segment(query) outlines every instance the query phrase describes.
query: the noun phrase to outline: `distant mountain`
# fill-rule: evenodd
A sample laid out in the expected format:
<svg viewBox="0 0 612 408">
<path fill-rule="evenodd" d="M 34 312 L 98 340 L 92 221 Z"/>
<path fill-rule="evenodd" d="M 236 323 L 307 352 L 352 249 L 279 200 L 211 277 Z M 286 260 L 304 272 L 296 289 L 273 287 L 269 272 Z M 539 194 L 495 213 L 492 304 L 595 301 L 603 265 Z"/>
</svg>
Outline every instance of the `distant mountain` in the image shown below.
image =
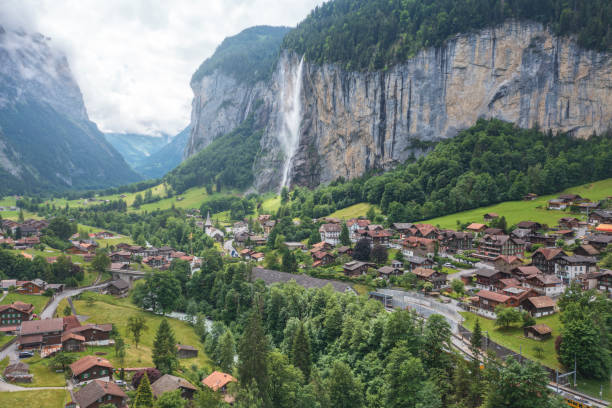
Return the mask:
<svg viewBox="0 0 612 408">
<path fill-rule="evenodd" d="M 149 178 L 160 178 L 180 164 L 183 159 L 183 154 L 190 135 L 190 127 L 188 126 L 157 151 L 142 159 L 133 167 L 135 171 Z"/>
<path fill-rule="evenodd" d="M 52 47 L 49 39 L 39 34 L 30 34 L 5 30 L 0 25 L 0 195 L 68 189 L 92 189 L 124 184 L 138 181 L 141 177 L 131 170 L 123 158 L 106 140 L 95 124 L 89 120 L 80 90 L 72 75 L 69 65 L 65 56 Z"/>
<path fill-rule="evenodd" d="M 170 141 L 170 137 L 166 135 L 158 137 L 148 135 L 128 133 L 105 133 L 104 135 L 107 141 L 123 156 L 126 161 L 132 168 L 136 167 L 149 156 L 158 151 Z"/>
</svg>

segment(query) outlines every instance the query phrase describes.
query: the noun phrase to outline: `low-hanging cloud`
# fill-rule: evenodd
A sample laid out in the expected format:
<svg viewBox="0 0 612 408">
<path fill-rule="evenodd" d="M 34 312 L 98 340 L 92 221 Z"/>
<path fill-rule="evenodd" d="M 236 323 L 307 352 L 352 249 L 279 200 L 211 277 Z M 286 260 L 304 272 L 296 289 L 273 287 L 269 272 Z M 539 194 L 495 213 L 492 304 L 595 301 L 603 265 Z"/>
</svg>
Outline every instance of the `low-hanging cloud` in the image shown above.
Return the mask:
<svg viewBox="0 0 612 408">
<path fill-rule="evenodd" d="M 96 122 L 103 131 L 151 134 L 175 134 L 189 122 L 192 94 L 189 84 L 190 77 L 204 59 L 210 56 L 223 39 L 253 25 L 280 25 L 293 26 L 305 17 L 321 0 L 134 0 L 3 0 L 0 4 L 0 24 L 13 29 L 22 28 L 27 31 L 37 31 L 52 38 L 52 42 L 66 53 L 83 94 L 90 118 Z"/>
</svg>

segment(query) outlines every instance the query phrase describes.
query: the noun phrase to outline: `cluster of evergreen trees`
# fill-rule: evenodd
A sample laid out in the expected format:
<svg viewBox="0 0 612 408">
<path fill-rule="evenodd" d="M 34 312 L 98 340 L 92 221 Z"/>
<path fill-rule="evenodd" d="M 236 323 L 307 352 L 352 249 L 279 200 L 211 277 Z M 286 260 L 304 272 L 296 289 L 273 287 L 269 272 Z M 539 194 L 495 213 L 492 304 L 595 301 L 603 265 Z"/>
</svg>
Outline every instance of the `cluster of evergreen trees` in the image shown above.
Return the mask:
<svg viewBox="0 0 612 408">
<path fill-rule="evenodd" d="M 334 0 L 315 8 L 305 20 L 285 36 L 283 47 L 291 49 L 315 63 L 341 63 L 346 70 L 381 70 L 412 57 L 422 48 L 440 45 L 453 35 L 497 25 L 509 19 L 536 21 L 549 25 L 553 32 L 562 35 L 576 34 L 580 45 L 599 50 L 612 50 L 612 4 L 606 0 L 434 0 L 428 1 L 408 0 Z"/>
<path fill-rule="evenodd" d="M 318 217 L 327 216 L 336 210 L 364 201 L 379 205 L 383 213 L 387 214 L 390 222 L 421 220 L 510 200 L 521 200 L 526 193 L 548 194 L 560 191 L 571 186 L 612 177 L 612 133 L 594 136 L 586 140 L 574 138 L 570 135 L 546 133 L 533 129 L 521 129 L 509 123 L 495 120 L 480 120 L 472 127 L 461 132 L 457 137 L 439 142 L 432 152 L 426 156 L 406 163 L 393 170 L 378 176 L 364 177 L 346 182 L 340 180 L 312 191 L 301 188 L 295 189 L 291 196 L 292 200 L 282 210 L 284 215 Z"/>
<path fill-rule="evenodd" d="M 562 407 L 546 387 L 547 375 L 537 364 L 520 365 L 512 360 L 505 366 L 487 358 L 484 372 L 478 363 L 467 362 L 460 356 L 450 352 L 450 326 L 442 316 L 434 315 L 424 322 L 407 310 L 388 313 L 379 302 L 353 295 L 334 292 L 331 287 L 308 290 L 294 283 L 266 287 L 262 281 L 250 283 L 250 266 L 242 263 L 224 264 L 218 255 L 212 252 L 205 257 L 202 270 L 195 273 L 185 286 L 185 293 L 192 303 L 189 314 L 199 316 L 195 321 L 196 330 L 204 340 L 206 349 L 215 365 L 239 378 L 235 407 L 403 407 L 418 408 L 469 407 Z M 206 330 L 203 320 L 204 314 L 216 320 L 210 330 Z M 239 356 L 236 362 L 233 357 L 235 352 Z"/>
</svg>

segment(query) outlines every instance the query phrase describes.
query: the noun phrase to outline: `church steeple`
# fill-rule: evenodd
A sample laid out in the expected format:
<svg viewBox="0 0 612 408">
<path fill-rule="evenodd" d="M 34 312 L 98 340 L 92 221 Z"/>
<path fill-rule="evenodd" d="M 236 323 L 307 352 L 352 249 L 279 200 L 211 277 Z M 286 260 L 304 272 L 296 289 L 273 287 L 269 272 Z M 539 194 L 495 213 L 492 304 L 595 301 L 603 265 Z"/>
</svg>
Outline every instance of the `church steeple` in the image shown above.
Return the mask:
<svg viewBox="0 0 612 408">
<path fill-rule="evenodd" d="M 208 210 L 207 215 L 207 216 L 204 226 L 207 227 L 212 227 L 213 224 L 212 223 L 210 217 L 210 213 Z"/>
</svg>

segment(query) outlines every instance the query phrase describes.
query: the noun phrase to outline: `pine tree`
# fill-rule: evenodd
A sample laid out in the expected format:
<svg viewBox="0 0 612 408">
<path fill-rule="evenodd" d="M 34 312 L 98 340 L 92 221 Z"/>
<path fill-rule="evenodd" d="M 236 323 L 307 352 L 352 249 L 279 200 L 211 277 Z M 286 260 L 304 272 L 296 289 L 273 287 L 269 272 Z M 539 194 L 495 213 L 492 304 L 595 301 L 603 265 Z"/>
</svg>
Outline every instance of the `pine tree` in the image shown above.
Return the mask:
<svg viewBox="0 0 612 408">
<path fill-rule="evenodd" d="M 226 330 L 220 338 L 219 343 L 217 347 L 218 353 L 218 364 L 221 369 L 225 372 L 231 372 L 233 365 L 234 361 L 235 349 L 235 344 L 234 339 L 230 330 Z"/>
<path fill-rule="evenodd" d="M 480 353 L 480 349 L 482 345 L 482 334 L 481 327 L 479 321 L 479 319 L 476 319 L 476 320 L 470 341 L 471 345 L 470 347 L 472 352 L 475 356 L 479 354 Z"/>
<path fill-rule="evenodd" d="M 303 324 L 301 322 L 294 336 L 293 340 L 291 356 L 293 365 L 301 370 L 304 376 L 305 381 L 309 380 L 312 361 L 311 360 L 311 351 L 310 342 Z"/>
<path fill-rule="evenodd" d="M 345 246 L 350 246 L 351 244 L 348 228 L 345 222 L 344 224 L 343 222 L 341 232 L 339 238 L 341 244 Z"/>
<path fill-rule="evenodd" d="M 133 406 L 133 408 L 149 408 L 153 407 L 154 403 L 152 391 L 148 377 L 146 374 L 144 374 L 138 388 Z"/>
<path fill-rule="evenodd" d="M 252 382 L 257 386 L 259 396 L 264 403 L 268 401 L 267 391 L 269 382 L 267 362 L 268 354 L 268 342 L 262 324 L 260 310 L 254 309 L 251 314 L 239 345 L 239 362 L 238 371 L 240 383 L 244 384 L 248 384 Z"/>
<path fill-rule="evenodd" d="M 165 318 L 161 323 L 157 331 L 153 347 L 153 360 L 155 367 L 165 374 L 171 374 L 178 366 L 178 361 L 175 336 L 173 331 Z"/>
</svg>

